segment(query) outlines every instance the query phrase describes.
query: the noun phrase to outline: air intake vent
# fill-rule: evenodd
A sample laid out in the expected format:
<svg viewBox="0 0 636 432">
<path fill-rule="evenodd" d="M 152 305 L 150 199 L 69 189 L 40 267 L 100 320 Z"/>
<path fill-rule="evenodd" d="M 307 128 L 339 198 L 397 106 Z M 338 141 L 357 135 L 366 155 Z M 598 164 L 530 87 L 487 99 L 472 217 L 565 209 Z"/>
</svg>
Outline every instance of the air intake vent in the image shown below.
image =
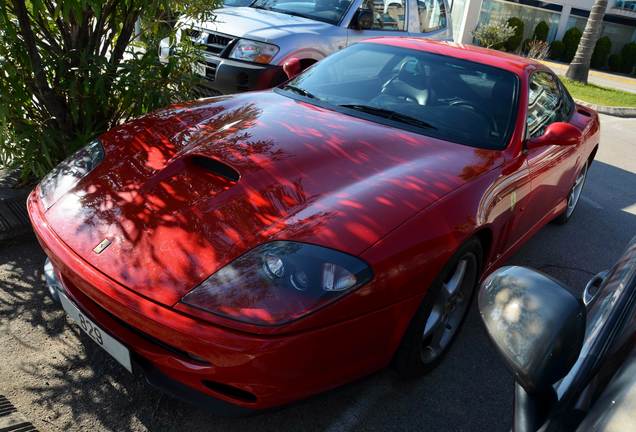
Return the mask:
<svg viewBox="0 0 636 432">
<path fill-rule="evenodd" d="M 203 156 L 196 155 L 190 158 L 191 163 L 201 168 L 218 175 L 224 178 L 233 182 L 238 182 L 240 178 L 240 175 L 238 171 L 229 165 L 215 159 Z"/>
<path fill-rule="evenodd" d="M 215 392 L 219 393 L 227 397 L 238 400 L 252 403 L 257 401 L 256 395 L 246 391 L 229 385 L 211 381 L 205 380 L 203 384 Z"/>
</svg>

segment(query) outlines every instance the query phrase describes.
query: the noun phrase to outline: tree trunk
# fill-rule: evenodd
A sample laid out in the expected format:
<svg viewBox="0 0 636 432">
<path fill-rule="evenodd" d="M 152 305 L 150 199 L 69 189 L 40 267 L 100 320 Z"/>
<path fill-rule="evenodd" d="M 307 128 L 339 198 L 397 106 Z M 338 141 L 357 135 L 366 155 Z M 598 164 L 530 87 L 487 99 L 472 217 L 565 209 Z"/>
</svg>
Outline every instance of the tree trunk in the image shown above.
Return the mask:
<svg viewBox="0 0 636 432">
<path fill-rule="evenodd" d="M 587 84 L 591 59 L 596 43 L 600 36 L 602 29 L 603 20 L 608 3 L 608 0 L 595 0 L 588 19 L 574 58 L 568 68 L 566 76 L 571 79 L 582 83 Z"/>
</svg>

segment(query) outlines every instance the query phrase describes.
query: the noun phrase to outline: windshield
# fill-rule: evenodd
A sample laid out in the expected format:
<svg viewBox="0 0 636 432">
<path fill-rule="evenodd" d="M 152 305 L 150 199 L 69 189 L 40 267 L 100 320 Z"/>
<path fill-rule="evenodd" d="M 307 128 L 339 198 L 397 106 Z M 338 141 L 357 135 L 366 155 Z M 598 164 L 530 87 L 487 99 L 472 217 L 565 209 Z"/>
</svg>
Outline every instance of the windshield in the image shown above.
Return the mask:
<svg viewBox="0 0 636 432">
<path fill-rule="evenodd" d="M 245 6 L 249 6 L 255 0 L 224 0 L 223 4 L 225 5 L 223 6 L 232 6 L 236 7 Z"/>
<path fill-rule="evenodd" d="M 284 92 L 302 96 L 321 105 L 354 115 L 360 115 L 406 126 L 426 135 L 480 148 L 497 149 L 505 148 L 512 130 L 517 108 L 516 96 L 518 79 L 513 73 L 486 65 L 432 53 L 372 43 L 361 43 L 329 56 L 281 88 Z"/>
<path fill-rule="evenodd" d="M 303 17 L 332 24 L 338 24 L 351 5 L 352 0 L 299 0 L 295 1 L 283 0 L 256 0 L 250 7 L 280 12 L 291 15 Z"/>
</svg>

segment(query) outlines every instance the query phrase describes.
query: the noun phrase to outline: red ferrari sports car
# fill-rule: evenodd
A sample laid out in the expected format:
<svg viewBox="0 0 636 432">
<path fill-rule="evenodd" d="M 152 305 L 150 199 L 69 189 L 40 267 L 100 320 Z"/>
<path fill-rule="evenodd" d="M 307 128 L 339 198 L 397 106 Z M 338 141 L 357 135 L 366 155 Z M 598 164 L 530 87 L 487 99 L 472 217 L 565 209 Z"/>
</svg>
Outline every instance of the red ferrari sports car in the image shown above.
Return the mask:
<svg viewBox="0 0 636 432">
<path fill-rule="evenodd" d="M 49 258 L 46 268 L 47 282 L 69 315 L 99 344 L 130 371 L 143 373 L 151 383 L 179 397 L 234 411 L 262 409 L 285 404 L 340 385 L 392 364 L 401 375 L 414 376 L 432 369 L 448 349 L 465 316 L 475 286 L 545 224 L 555 219 L 565 223 L 573 214 L 599 142 L 599 120 L 596 113 L 575 103 L 555 75 L 543 65 L 523 58 L 479 48 L 407 38 L 383 38 L 357 44 L 331 56 L 274 90 L 197 101 L 167 108 L 111 130 L 59 166 L 43 180 L 29 198 L 29 213 L 36 233 Z"/>
</svg>

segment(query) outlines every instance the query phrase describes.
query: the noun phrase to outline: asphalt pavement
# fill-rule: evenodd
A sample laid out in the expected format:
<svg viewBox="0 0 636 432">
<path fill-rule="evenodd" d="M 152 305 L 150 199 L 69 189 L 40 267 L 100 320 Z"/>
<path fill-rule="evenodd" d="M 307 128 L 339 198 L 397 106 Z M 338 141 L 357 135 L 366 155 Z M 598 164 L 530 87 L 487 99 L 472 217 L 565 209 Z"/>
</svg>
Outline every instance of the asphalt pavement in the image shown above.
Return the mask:
<svg viewBox="0 0 636 432">
<path fill-rule="evenodd" d="M 367 378 L 276 411 L 253 417 L 233 419 L 216 417 L 166 396 L 150 388 L 143 380 L 133 377 L 78 331 L 47 297 L 41 270 L 44 255 L 34 239 L 28 236 L 9 244 L 0 245 L 0 392 L 41 431 L 222 431 L 403 431 L 508 431 L 511 424 L 512 378 L 488 341 L 474 305 L 458 339 L 441 366 L 427 376 L 410 382 L 397 379 L 390 370 L 381 371 Z M 610 266 L 636 232 L 636 119 L 622 119 L 603 116 L 601 148 L 589 174 L 580 206 L 567 226 L 550 225 L 541 230 L 510 262 L 539 269 L 580 290 L 593 274 Z"/>
</svg>

